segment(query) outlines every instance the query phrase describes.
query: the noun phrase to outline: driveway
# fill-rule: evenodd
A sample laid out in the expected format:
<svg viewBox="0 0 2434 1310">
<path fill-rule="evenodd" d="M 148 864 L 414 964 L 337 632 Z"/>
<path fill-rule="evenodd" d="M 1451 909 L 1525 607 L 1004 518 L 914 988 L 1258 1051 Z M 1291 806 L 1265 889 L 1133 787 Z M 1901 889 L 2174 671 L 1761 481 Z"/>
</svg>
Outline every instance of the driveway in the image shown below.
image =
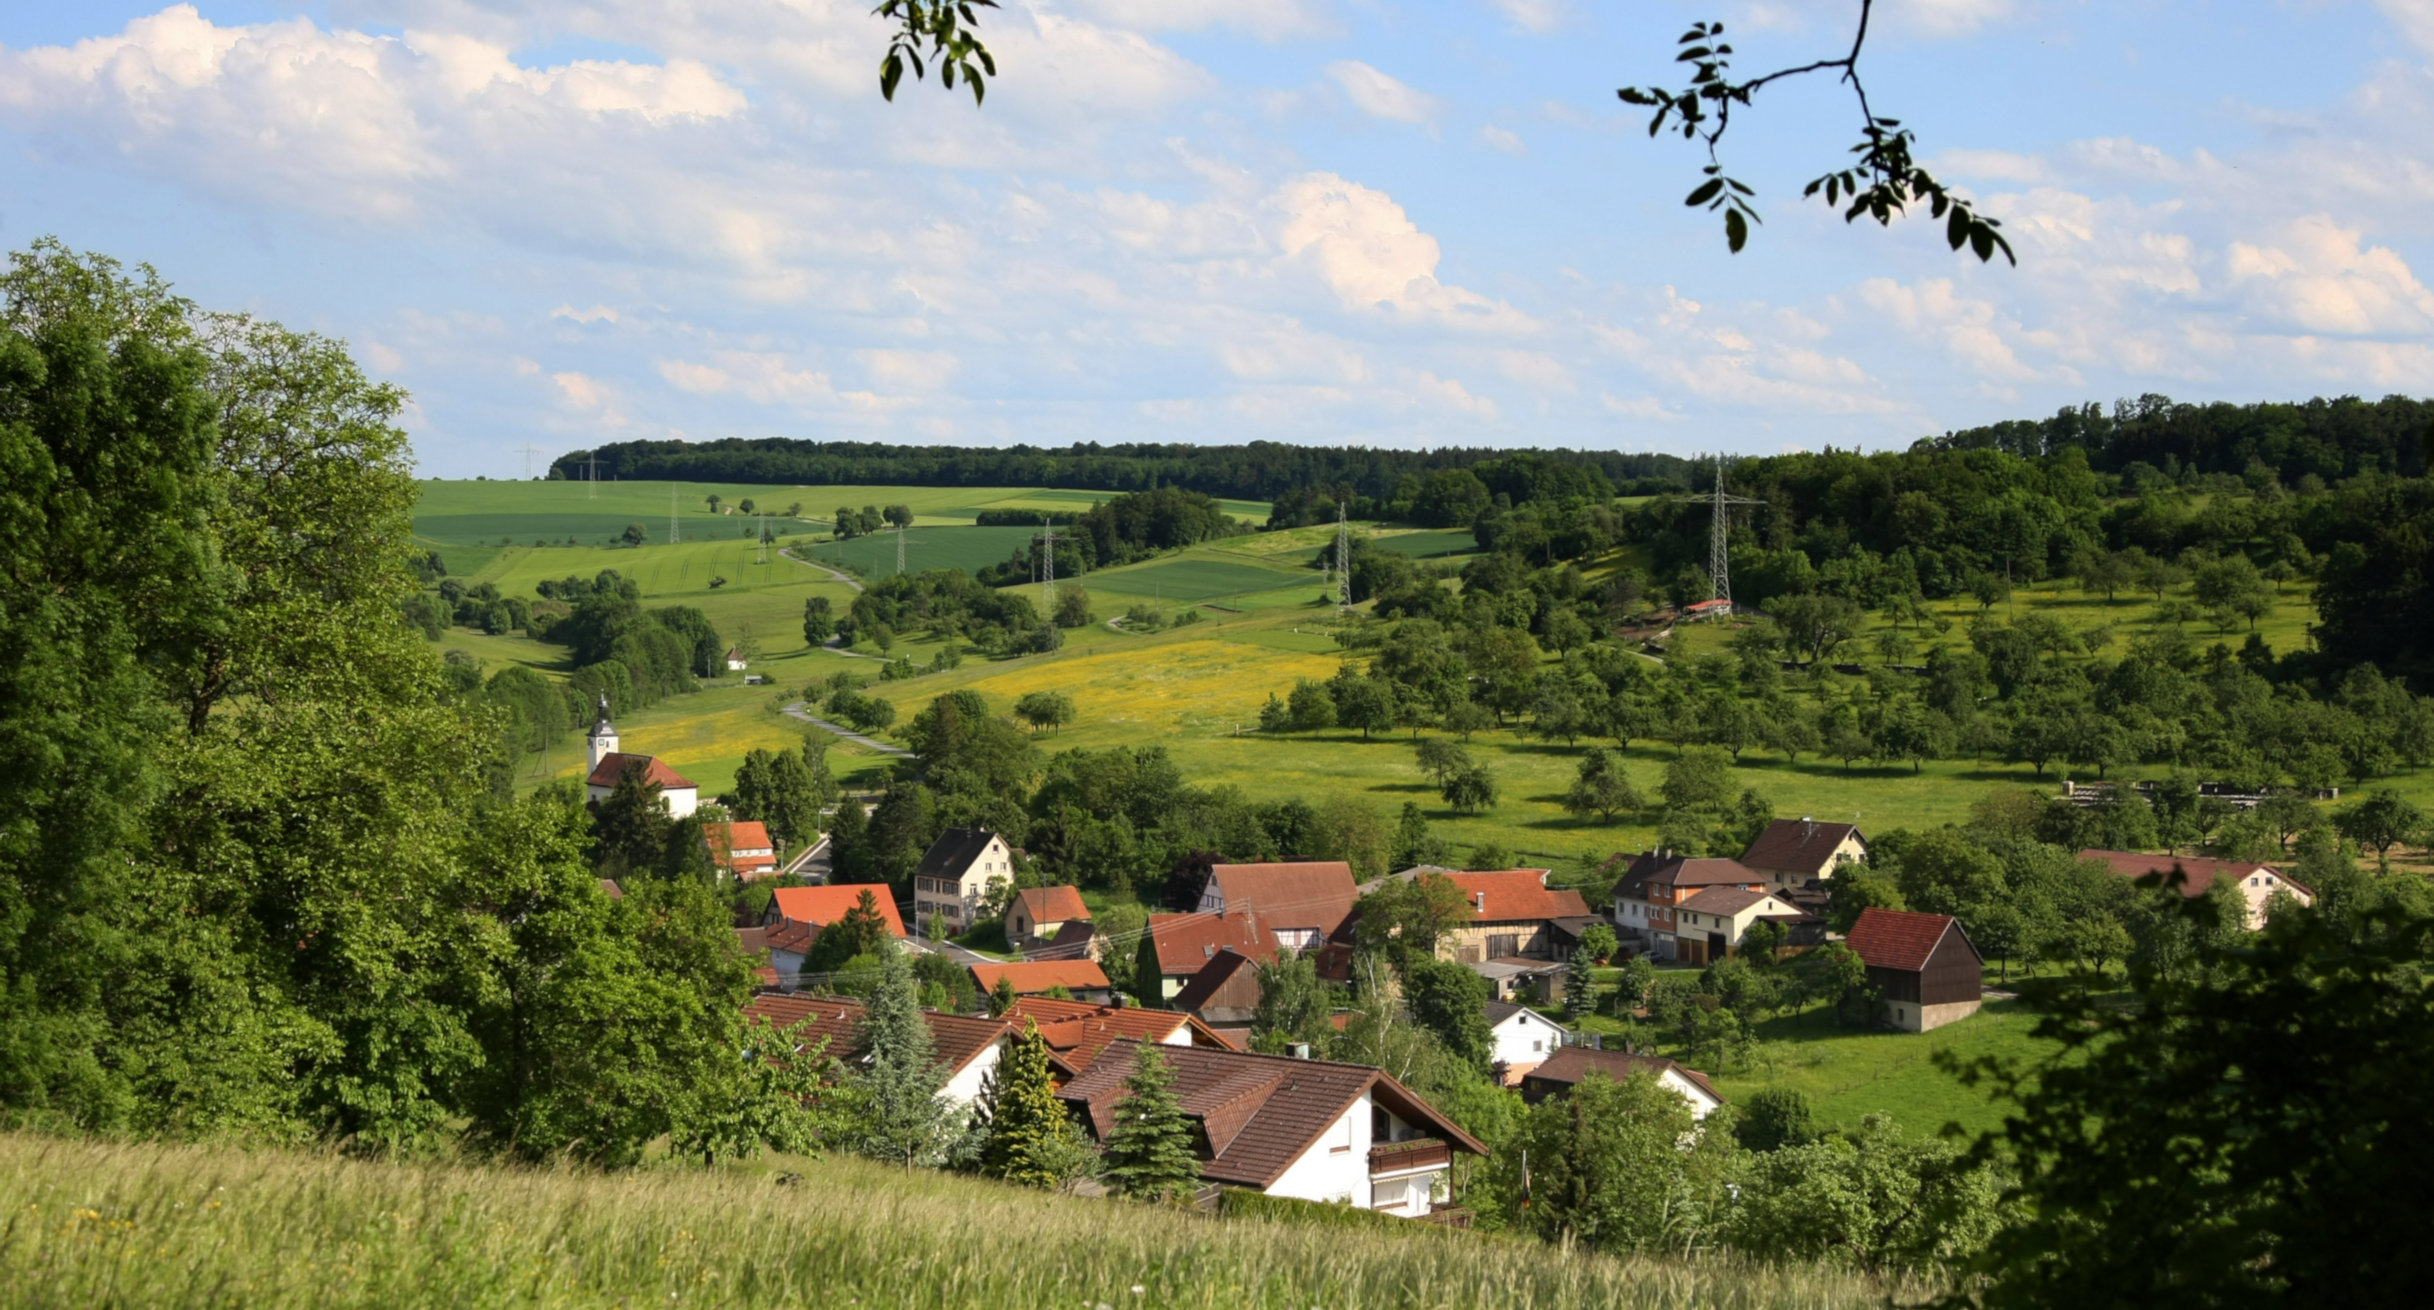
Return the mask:
<svg viewBox="0 0 2434 1310">
<path fill-rule="evenodd" d="M 914 757 L 908 750 L 883 743 L 847 728 L 812 715 L 806 708 L 807 702 L 797 701 L 782 708 L 783 713 L 864 748 L 886 756 L 909 759 Z"/>
</svg>

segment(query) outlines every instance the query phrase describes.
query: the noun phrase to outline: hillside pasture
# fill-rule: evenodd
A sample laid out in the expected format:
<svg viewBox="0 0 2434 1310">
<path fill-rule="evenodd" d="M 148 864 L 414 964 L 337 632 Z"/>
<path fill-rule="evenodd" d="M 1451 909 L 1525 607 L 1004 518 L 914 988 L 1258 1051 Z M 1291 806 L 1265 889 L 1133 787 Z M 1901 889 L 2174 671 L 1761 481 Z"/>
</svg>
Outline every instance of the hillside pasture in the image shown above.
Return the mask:
<svg viewBox="0 0 2434 1310">
<path fill-rule="evenodd" d="M 923 525 L 918 521 L 902 535 L 907 572 L 955 568 L 976 573 L 1004 561 L 1026 547 L 1038 529 L 1021 527 L 981 527 L 966 525 Z M 875 581 L 896 572 L 897 534 L 890 530 L 840 541 L 807 539 L 795 547 L 797 553 Z"/>
</svg>

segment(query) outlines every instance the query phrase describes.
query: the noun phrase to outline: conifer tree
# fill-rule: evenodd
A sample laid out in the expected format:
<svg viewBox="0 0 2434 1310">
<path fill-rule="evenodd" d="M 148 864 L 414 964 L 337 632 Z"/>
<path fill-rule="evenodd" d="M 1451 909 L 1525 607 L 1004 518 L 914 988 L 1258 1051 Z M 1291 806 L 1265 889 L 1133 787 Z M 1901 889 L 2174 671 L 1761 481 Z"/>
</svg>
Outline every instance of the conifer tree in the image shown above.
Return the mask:
<svg viewBox="0 0 2434 1310">
<path fill-rule="evenodd" d="M 1586 947 L 1575 949 L 1566 966 L 1564 984 L 1564 1006 L 1567 1017 L 1575 1019 L 1592 1011 L 1592 958 Z"/>
<path fill-rule="evenodd" d="M 1001 975 L 991 990 L 989 1000 L 990 1013 L 994 1017 L 1003 1015 L 1012 1007 L 1016 999 L 1009 977 Z"/>
<path fill-rule="evenodd" d="M 880 983 L 868 1001 L 856 1034 L 858 1051 L 865 1065 L 860 1081 L 868 1102 L 862 1150 L 874 1158 L 903 1164 L 906 1170 L 935 1158 L 949 1138 L 951 1107 L 940 1094 L 948 1072 L 936 1059 L 929 1027 L 920 1011 L 914 972 L 902 950 L 887 949 Z"/>
<path fill-rule="evenodd" d="M 982 1170 L 986 1175 L 1029 1186 L 1055 1189 L 1073 1176 L 1087 1152 L 1071 1119 L 1055 1095 L 1049 1072 L 1047 1044 L 1034 1023 L 1026 1023 L 996 1068 L 994 1093 L 988 1112 L 986 1141 L 982 1153 Z"/>
<path fill-rule="evenodd" d="M 1115 1106 L 1117 1124 L 1108 1137 L 1103 1174 L 1111 1187 L 1127 1196 L 1145 1200 L 1169 1200 L 1189 1197 L 1199 1182 L 1199 1163 L 1194 1150 L 1194 1132 L 1173 1090 L 1173 1079 L 1164 1057 L 1156 1044 L 1137 1044 L 1134 1069 L 1125 1081 L 1127 1096 Z"/>
</svg>

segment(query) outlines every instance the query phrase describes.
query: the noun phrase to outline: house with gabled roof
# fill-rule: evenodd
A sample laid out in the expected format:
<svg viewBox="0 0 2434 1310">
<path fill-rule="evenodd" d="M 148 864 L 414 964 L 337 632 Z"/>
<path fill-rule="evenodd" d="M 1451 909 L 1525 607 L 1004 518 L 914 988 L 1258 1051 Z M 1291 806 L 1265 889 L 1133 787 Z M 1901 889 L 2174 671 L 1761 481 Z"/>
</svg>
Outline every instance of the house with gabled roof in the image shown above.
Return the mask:
<svg viewBox="0 0 2434 1310">
<path fill-rule="evenodd" d="M 1565 1046 L 1566 1031 L 1559 1023 L 1526 1006 L 1491 1000 L 1484 1004 L 1492 1041 L 1492 1065 L 1504 1086 L 1517 1086 L 1522 1078 Z"/>
<path fill-rule="evenodd" d="M 1175 1092 L 1194 1128 L 1205 1182 L 1420 1219 L 1444 1208 L 1453 1155 L 1486 1155 L 1486 1148 L 1416 1094 L 1382 1071 L 1367 1066 L 1262 1055 L 1223 1048 L 1162 1046 Z M 1113 1043 L 1057 1093 L 1096 1140 L 1105 1142 L 1114 1129 L 1142 1043 L 1129 1039 Z"/>
<path fill-rule="evenodd" d="M 907 933 L 885 884 L 838 884 L 809 887 L 781 887 L 773 890 L 772 901 L 764 913 L 765 940 L 772 967 L 778 972 L 778 986 L 791 990 L 820 931 L 845 917 L 867 893 L 891 937 L 900 941 Z"/>
<path fill-rule="evenodd" d="M 803 1023 L 796 1039 L 802 1050 L 825 1038 L 825 1054 L 852 1069 L 865 1063 L 857 1054 L 858 1029 L 865 1007 L 854 998 L 767 994 L 755 995 L 745 1006 L 746 1021 L 754 1032 L 782 1031 Z M 977 1100 L 1013 1035 L 1013 1027 L 1001 1019 L 989 1019 L 924 1011 L 923 1018 L 933 1040 L 933 1057 L 947 1068 L 948 1078 L 941 1095 L 966 1108 Z"/>
<path fill-rule="evenodd" d="M 994 995 L 1001 980 L 1018 996 L 1036 996 L 1062 989 L 1072 1001 L 1102 1004 L 1112 1000 L 1112 984 L 1097 962 L 1084 960 L 1023 961 L 1007 963 L 972 964 L 967 967 L 974 984 L 982 995 Z"/>
<path fill-rule="evenodd" d="M 1847 866 L 1865 862 L 1869 849 L 1865 838 L 1855 824 L 1821 822 L 1805 816 L 1799 819 L 1779 819 L 1772 822 L 1739 858 L 1743 866 L 1766 877 L 1773 891 L 1803 887 L 1814 881 L 1829 881 Z"/>
<path fill-rule="evenodd" d="M 1866 964 L 1868 982 L 1882 994 L 1889 1026 L 1906 1031 L 1923 1032 L 1955 1022 L 1977 1012 L 1982 1003 L 1982 959 L 1959 922 L 1951 916 L 1868 907 L 1862 911 L 1843 943 Z"/>
<path fill-rule="evenodd" d="M 1682 958 L 1675 911 L 1685 900 L 1712 888 L 1727 887 L 1762 893 L 1768 889 L 1768 877 L 1727 858 L 1694 858 L 1661 849 L 1635 857 L 1613 891 L 1614 919 L 1618 935 L 1662 962 Z M 1704 933 L 1696 939 L 1704 951 Z"/>
<path fill-rule="evenodd" d="M 2254 862 L 2196 858 L 2091 848 L 2078 852 L 2080 860 L 2102 863 L 2119 876 L 2133 879 L 2155 874 L 2169 879 L 2176 869 L 2184 876 L 2177 889 L 2184 898 L 2204 897 L 2219 881 L 2233 885 L 2246 904 L 2246 927 L 2253 931 L 2265 926 L 2268 904 L 2275 895 L 2286 895 L 2301 906 L 2312 906 L 2315 896 L 2311 889 L 2269 865 Z"/>
<path fill-rule="evenodd" d="M 1791 945 L 1816 945 L 1824 940 L 1824 921 L 1772 892 L 1754 891 L 1745 886 L 1726 885 L 1703 888 L 1673 907 L 1676 961 L 1700 966 L 1739 950 L 1751 929 L 1761 922 L 1773 922 L 1787 929 L 1785 943 Z"/>
<path fill-rule="evenodd" d="M 915 923 L 927 926 L 934 914 L 943 919 L 950 935 L 965 933 L 982 917 L 993 886 L 1012 884 L 1011 850 L 1000 835 L 983 829 L 949 828 L 931 845 L 913 875 Z"/>
<path fill-rule="evenodd" d="M 1078 889 L 1069 885 L 1017 890 L 1007 907 L 1003 921 L 1006 940 L 1015 949 L 1028 955 L 1055 943 L 1065 925 L 1072 922 L 1088 922 L 1093 918 Z"/>
<path fill-rule="evenodd" d="M 725 874 L 746 881 L 774 876 L 777 870 L 776 847 L 764 822 L 738 820 L 724 823 L 711 823 L 703 825 L 704 843 L 714 864 Z"/>
<path fill-rule="evenodd" d="M 1343 861 L 1300 861 L 1213 865 L 1196 911 L 1203 914 L 1257 913 L 1281 947 L 1298 951 L 1313 951 L 1343 924 L 1359 895 L 1348 863 Z"/>
<path fill-rule="evenodd" d="M 1707 1076 L 1664 1057 L 1581 1046 L 1566 1046 L 1520 1079 L 1520 1091 L 1525 1102 L 1535 1105 L 1552 1096 L 1565 1095 L 1593 1072 L 1617 1082 L 1634 1075 L 1652 1076 L 1658 1083 L 1682 1096 L 1689 1104 L 1695 1119 L 1703 1119 L 1726 1103 Z"/>
<path fill-rule="evenodd" d="M 1087 1069 L 1108 1045 L 1121 1040 L 1135 1040 L 1169 1046 L 1198 1046 L 1231 1049 L 1223 1036 L 1193 1016 L 1173 1011 L 1130 1006 L 1100 1005 L 1032 996 L 1019 998 L 1001 1017 L 1018 1027 L 1026 1023 L 1036 1024 L 1049 1050 L 1073 1070 Z"/>
<path fill-rule="evenodd" d="M 1152 914 L 1146 927 L 1160 974 L 1160 996 L 1144 999 L 1166 1004 L 1222 950 L 1231 949 L 1257 963 L 1274 962 L 1281 947 L 1276 936 L 1269 931 L 1260 913 L 1231 912 L 1218 914 Z"/>
</svg>

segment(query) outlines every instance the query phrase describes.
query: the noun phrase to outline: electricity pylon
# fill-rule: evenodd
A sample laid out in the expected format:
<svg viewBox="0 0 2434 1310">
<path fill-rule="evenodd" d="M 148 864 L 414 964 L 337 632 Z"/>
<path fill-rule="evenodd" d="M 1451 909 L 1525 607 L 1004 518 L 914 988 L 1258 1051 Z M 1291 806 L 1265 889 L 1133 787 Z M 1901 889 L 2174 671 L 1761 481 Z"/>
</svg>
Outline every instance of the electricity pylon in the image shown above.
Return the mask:
<svg viewBox="0 0 2434 1310">
<path fill-rule="evenodd" d="M 1710 569 L 1713 599 L 1725 601 L 1729 607 L 1732 600 L 1729 578 L 1728 542 L 1730 526 L 1730 507 L 1736 505 L 1760 505 L 1762 501 L 1728 494 L 1725 489 L 1725 455 L 1719 451 L 1716 456 L 1716 482 L 1711 504 Z"/>
</svg>

